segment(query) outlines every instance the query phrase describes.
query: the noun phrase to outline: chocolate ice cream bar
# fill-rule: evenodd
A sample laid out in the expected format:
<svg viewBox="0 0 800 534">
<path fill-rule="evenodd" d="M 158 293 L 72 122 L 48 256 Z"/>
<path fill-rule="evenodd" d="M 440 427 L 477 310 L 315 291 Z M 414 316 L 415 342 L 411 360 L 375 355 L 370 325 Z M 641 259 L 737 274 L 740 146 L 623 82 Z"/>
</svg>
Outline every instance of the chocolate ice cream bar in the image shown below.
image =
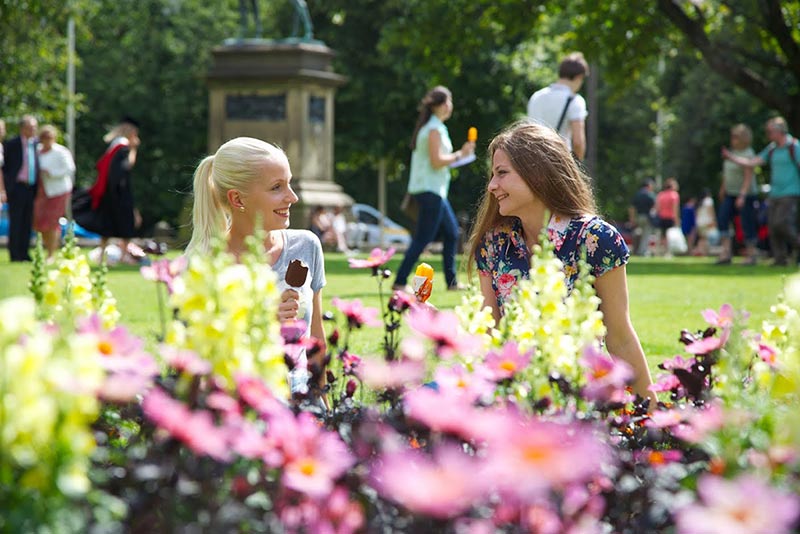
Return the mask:
<svg viewBox="0 0 800 534">
<path fill-rule="evenodd" d="M 285 282 L 292 287 L 302 287 L 305 283 L 308 272 L 308 268 L 301 260 L 295 259 L 290 262 L 285 275 Z"/>
</svg>

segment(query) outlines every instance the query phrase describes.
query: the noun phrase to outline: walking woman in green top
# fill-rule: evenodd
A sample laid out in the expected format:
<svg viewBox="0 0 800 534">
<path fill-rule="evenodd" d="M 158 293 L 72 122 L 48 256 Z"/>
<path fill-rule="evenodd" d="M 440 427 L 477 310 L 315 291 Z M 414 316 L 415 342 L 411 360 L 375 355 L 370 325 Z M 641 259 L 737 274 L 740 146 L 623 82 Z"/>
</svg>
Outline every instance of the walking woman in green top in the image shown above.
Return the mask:
<svg viewBox="0 0 800 534">
<path fill-rule="evenodd" d="M 419 208 L 415 234 L 398 271 L 394 286 L 395 289 L 407 289 L 407 279 L 414 265 L 425 248 L 438 234 L 441 227 L 443 235 L 443 260 L 447 289 L 459 289 L 456 277 L 455 257 L 459 231 L 457 219 L 447 198 L 451 176 L 448 166 L 461 158 L 474 153 L 476 143 L 467 141 L 455 152 L 445 123 L 453 113 L 452 93 L 444 86 L 437 86 L 430 90 L 420 102 L 418 119 L 411 143 L 412 153 L 408 193 L 414 197 Z"/>
</svg>

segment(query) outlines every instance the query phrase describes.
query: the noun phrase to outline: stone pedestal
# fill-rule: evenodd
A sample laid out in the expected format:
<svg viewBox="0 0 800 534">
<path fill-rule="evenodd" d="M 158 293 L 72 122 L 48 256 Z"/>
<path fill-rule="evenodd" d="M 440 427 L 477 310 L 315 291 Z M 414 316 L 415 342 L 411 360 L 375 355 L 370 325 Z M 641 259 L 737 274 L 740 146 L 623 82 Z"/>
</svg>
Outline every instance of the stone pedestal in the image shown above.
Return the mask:
<svg viewBox="0 0 800 534">
<path fill-rule="evenodd" d="M 334 131 L 334 91 L 346 81 L 344 77 L 333 72 L 331 65 L 334 52 L 323 44 L 296 42 L 249 40 L 223 45 L 212 50 L 213 63 L 207 77 L 209 89 L 209 113 L 208 148 L 211 154 L 227 140 L 240 136 L 255 137 L 280 146 L 287 154 L 293 174 L 293 186 L 300 199 L 300 204 L 293 210 L 292 227 L 307 228 L 309 211 L 314 206 L 352 205 L 353 201 L 333 179 L 334 167 L 333 139 Z"/>
</svg>

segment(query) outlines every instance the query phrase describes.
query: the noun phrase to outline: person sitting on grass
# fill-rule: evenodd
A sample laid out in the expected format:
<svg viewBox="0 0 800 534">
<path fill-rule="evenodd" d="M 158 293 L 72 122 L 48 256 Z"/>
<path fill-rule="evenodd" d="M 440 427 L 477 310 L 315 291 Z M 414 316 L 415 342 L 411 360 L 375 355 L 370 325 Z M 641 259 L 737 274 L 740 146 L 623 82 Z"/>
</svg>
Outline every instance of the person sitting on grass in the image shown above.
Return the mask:
<svg viewBox="0 0 800 534">
<path fill-rule="evenodd" d="M 575 162 L 562 138 L 549 127 L 528 123 L 518 123 L 508 128 L 493 139 L 489 147 L 491 158 L 491 177 L 480 205 L 469 247 L 469 272 L 476 264 L 485 305 L 491 307 L 495 321 L 500 319 L 506 299 L 511 295 L 511 288 L 521 279 L 529 278 L 531 251 L 543 230 L 554 246 L 556 255 L 563 263 L 570 292 L 579 273 L 578 263 L 584 253 L 595 278 L 595 287 L 607 332 L 605 342 L 609 352 L 630 364 L 634 373 L 634 391 L 654 404 L 657 400 L 655 394 L 648 389 L 652 382 L 644 353 L 629 316 L 627 281 L 625 265 L 629 258 L 629 250 L 623 238 L 615 228 L 598 216 L 594 198 L 589 183 Z M 505 283 L 509 278 L 513 278 L 513 284 Z"/>
</svg>

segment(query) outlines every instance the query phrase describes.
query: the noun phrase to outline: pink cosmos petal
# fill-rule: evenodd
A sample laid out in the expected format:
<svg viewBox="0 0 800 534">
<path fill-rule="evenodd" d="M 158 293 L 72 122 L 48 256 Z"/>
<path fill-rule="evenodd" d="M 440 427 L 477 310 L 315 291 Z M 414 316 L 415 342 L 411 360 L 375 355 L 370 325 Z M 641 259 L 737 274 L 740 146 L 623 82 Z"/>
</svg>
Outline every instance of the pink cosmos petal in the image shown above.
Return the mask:
<svg viewBox="0 0 800 534">
<path fill-rule="evenodd" d="M 711 309 L 702 310 L 702 315 L 708 324 L 715 327 L 728 330 L 733 327 L 735 319 L 735 312 L 733 308 L 730 304 L 723 304 L 718 312 Z"/>
<path fill-rule="evenodd" d="M 692 443 L 697 443 L 703 440 L 711 433 L 721 428 L 724 423 L 724 412 L 719 403 L 712 403 L 702 408 L 688 409 L 684 416 L 685 424 L 679 425 L 672 429 L 673 434 L 680 439 Z"/>
<path fill-rule="evenodd" d="M 698 491 L 699 501 L 683 508 L 676 513 L 677 534 L 789 534 L 794 531 L 792 527 L 800 514 L 800 497 L 773 488 L 753 475 L 745 474 L 733 480 L 728 480 L 705 473 L 698 481 Z"/>
<path fill-rule="evenodd" d="M 681 383 L 677 376 L 673 374 L 660 374 L 655 382 L 648 388 L 649 390 L 657 393 L 662 392 L 669 392 L 681 386 Z"/>
<path fill-rule="evenodd" d="M 777 367 L 777 354 L 776 350 L 772 347 L 763 343 L 759 343 L 757 349 L 757 353 L 760 359 L 772 367 Z"/>
<path fill-rule="evenodd" d="M 600 474 L 602 466 L 612 461 L 608 448 L 589 426 L 558 423 L 536 419 L 522 420 L 514 427 L 509 426 L 492 436 L 487 453 L 487 469 L 492 479 L 500 483 L 502 491 L 523 501 L 546 493 L 549 489 L 565 487 L 569 484 L 585 481 Z"/>
<path fill-rule="evenodd" d="M 143 277 L 147 280 L 161 282 L 166 284 L 170 294 L 173 290 L 174 279 L 184 272 L 188 264 L 188 260 L 185 256 L 181 256 L 173 260 L 163 259 L 154 261 L 150 265 L 141 267 L 140 272 Z"/>
<path fill-rule="evenodd" d="M 117 373 L 107 376 L 98 392 L 99 397 L 109 402 L 120 403 L 125 403 L 130 402 L 136 399 L 137 395 L 142 394 L 154 384 L 151 376 L 140 374 Z"/>
<path fill-rule="evenodd" d="M 610 402 L 622 402 L 625 397 L 625 388 L 633 377 L 633 370 L 625 361 L 615 359 L 592 346 L 588 346 L 585 350 L 581 359 L 581 364 L 588 370 L 585 374 L 586 384 L 582 391 L 585 398 L 591 401 Z"/>
<path fill-rule="evenodd" d="M 671 428 L 683 422 L 685 417 L 685 411 L 675 409 L 673 410 L 662 410 L 654 411 L 646 422 L 646 426 L 652 428 Z"/>
<path fill-rule="evenodd" d="M 529 365 L 533 351 L 529 351 L 521 353 L 516 342 L 511 341 L 505 344 L 500 352 L 490 350 L 485 359 L 486 368 L 492 373 L 492 379 L 499 381 L 511 378 L 523 370 Z"/>
<path fill-rule="evenodd" d="M 205 375 L 211 373 L 212 367 L 209 362 L 199 357 L 196 352 L 184 349 L 178 349 L 169 345 L 163 344 L 160 348 L 161 355 L 170 367 L 180 372 L 195 376 L 196 375 Z"/>
<path fill-rule="evenodd" d="M 689 358 L 685 359 L 680 355 L 676 355 L 671 359 L 666 360 L 661 363 L 660 367 L 666 370 L 682 369 L 686 370 L 690 370 L 696 361 L 696 358 Z"/>
<path fill-rule="evenodd" d="M 384 323 L 378 317 L 379 313 L 378 308 L 364 307 L 360 299 L 355 299 L 351 301 L 344 301 L 335 296 L 331 302 L 338 309 L 347 317 L 349 325 L 354 328 L 359 328 L 364 325 L 372 327 L 380 326 Z"/>
<path fill-rule="evenodd" d="M 374 389 L 396 389 L 419 384 L 424 377 L 425 371 L 424 363 L 415 361 L 401 361 L 389 362 L 370 358 L 362 360 L 355 374 L 368 386 Z"/>
<path fill-rule="evenodd" d="M 443 519 L 461 514 L 483 498 L 487 488 L 482 484 L 486 479 L 480 475 L 480 464 L 473 458 L 465 454 L 453 444 L 437 447 L 431 458 L 416 451 L 410 451 L 383 455 L 373 464 L 370 475 L 372 485 L 384 496 L 399 503 L 412 512 Z"/>
<path fill-rule="evenodd" d="M 352 258 L 348 259 L 349 266 L 352 268 L 377 268 L 389 261 L 395 252 L 395 248 L 390 248 L 385 252 L 379 248 L 374 248 L 367 259 L 358 259 Z"/>
<path fill-rule="evenodd" d="M 458 328 L 459 321 L 455 313 L 447 311 L 438 311 L 423 307 L 413 307 L 410 312 L 408 319 L 409 326 L 416 331 L 434 342 L 438 355 L 444 358 L 449 358 L 456 354 L 470 354 L 482 345 L 482 338 L 465 333 Z"/>
<path fill-rule="evenodd" d="M 440 366 L 435 370 L 434 380 L 440 393 L 444 395 L 464 396 L 467 401 L 472 402 L 482 399 L 491 399 L 495 389 L 495 384 L 492 380 L 492 375 L 485 367 L 480 366 L 470 373 L 464 366 L 459 364 L 451 367 Z"/>
<path fill-rule="evenodd" d="M 322 429 L 316 419 L 310 413 L 302 413 L 295 418 L 289 415 L 273 419 L 274 428 L 269 430 L 285 457 L 282 480 L 284 486 L 316 498 L 326 497 L 332 490 L 335 482 L 355 461 L 347 447 L 337 434 Z"/>
<path fill-rule="evenodd" d="M 242 400 L 262 416 L 269 417 L 278 414 L 290 413 L 286 405 L 276 398 L 263 382 L 258 378 L 241 374 L 235 377 L 237 392 L 240 399 Z"/>
<path fill-rule="evenodd" d="M 692 343 L 686 347 L 686 351 L 690 353 L 690 354 L 701 355 L 707 354 L 721 348 L 724 344 L 723 339 L 712 336 L 711 337 L 707 337 Z"/>
</svg>

